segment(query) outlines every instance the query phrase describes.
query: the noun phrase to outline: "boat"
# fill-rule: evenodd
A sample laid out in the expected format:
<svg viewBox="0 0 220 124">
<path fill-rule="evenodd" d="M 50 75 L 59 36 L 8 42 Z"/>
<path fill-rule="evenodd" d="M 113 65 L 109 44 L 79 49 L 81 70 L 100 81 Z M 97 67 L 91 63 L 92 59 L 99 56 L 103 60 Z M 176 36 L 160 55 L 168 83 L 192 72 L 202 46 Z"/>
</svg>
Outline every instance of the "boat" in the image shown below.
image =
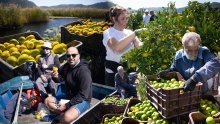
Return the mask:
<svg viewBox="0 0 220 124">
<path fill-rule="evenodd" d="M 93 83 L 92 86 L 93 96 L 90 109 L 89 109 L 81 115 L 74 121 L 71 123 L 76 124 L 95 124 L 100 123 L 103 115 L 100 112 L 100 106 L 103 99 L 107 96 L 116 93 L 115 88 L 99 84 L 95 83 Z M 12 96 L 20 90 L 18 89 L 25 91 L 29 89 L 33 89 L 34 88 L 34 84 L 32 80 L 31 80 L 29 76 L 18 76 L 0 84 L 0 107 L 1 109 L 5 109 L 6 106 Z M 15 112 L 13 124 L 35 124 L 40 123 L 47 124 L 52 122 L 43 122 L 39 120 L 35 119 L 35 117 L 33 113 L 25 114 L 20 115 L 22 116 L 18 116 L 17 112 Z M 62 82 L 58 87 L 58 88 L 57 94 L 61 96 L 64 90 L 62 86 L 63 86 Z M 16 108 L 19 108 L 20 104 L 19 103 L 18 105 L 19 101 Z"/>
</svg>

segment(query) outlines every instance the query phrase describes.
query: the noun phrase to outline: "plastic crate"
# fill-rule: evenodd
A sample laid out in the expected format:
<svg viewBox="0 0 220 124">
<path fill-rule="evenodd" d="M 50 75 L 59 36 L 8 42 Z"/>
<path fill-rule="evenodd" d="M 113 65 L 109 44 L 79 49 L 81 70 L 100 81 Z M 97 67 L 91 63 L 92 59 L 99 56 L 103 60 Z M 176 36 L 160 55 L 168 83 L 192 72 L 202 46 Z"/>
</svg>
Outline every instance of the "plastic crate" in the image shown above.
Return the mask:
<svg viewBox="0 0 220 124">
<path fill-rule="evenodd" d="M 124 113 L 125 107 L 126 109 L 127 104 L 121 105 L 122 106 L 117 105 L 114 103 L 103 103 L 102 101 L 101 106 L 102 112 L 103 110 L 105 114 L 110 113 L 118 114 L 123 113 Z M 119 99 L 120 99 L 120 96 L 118 95 L 113 95 L 111 96 L 106 96 L 105 99 L 109 97 L 115 97 Z"/>
<path fill-rule="evenodd" d="M 82 49 L 83 47 L 83 53 L 86 54 L 93 56 L 105 55 L 106 53 L 105 47 L 104 46 L 102 42 L 103 38 L 103 34 L 101 33 L 102 34 L 98 33 L 95 33 L 89 36 L 82 36 L 75 34 L 69 32 L 66 28 L 67 26 L 72 25 L 82 24 L 82 20 L 74 22 L 73 22 L 65 25 L 61 27 L 61 40 L 63 43 L 67 43 L 73 40 L 78 40 L 82 42 L 83 42 Z"/>
<path fill-rule="evenodd" d="M 206 124 L 206 116 L 200 112 L 191 112 L 189 115 L 189 124 Z M 219 123 L 220 123 L 220 119 L 218 118 L 214 118 L 214 119 L 216 123 L 216 124 Z"/>
<path fill-rule="evenodd" d="M 23 68 L 23 65 L 19 66 L 20 67 L 14 67 L 2 59 L 0 57 L 0 73 L 1 73 L 0 77 L 3 81 L 3 82 L 8 80 L 14 77 L 14 76 L 21 75 L 23 75 L 19 73 L 23 73 L 24 75 L 23 71 L 16 71 L 15 72 L 16 68 Z M 29 35 L 34 35 L 37 40 L 42 40 L 43 38 L 36 32 L 24 32 L 26 33 L 21 33 L 13 35 L 6 36 L 4 37 L 0 37 L 0 43 L 4 43 L 10 41 L 12 39 L 17 39 L 21 36 L 24 36 L 25 37 Z"/>
<path fill-rule="evenodd" d="M 11 65 L 2 59 L 0 57 L 0 74 L 1 72 L 0 78 L 1 78 L 3 82 L 8 80 L 16 76 L 25 75 L 27 75 L 27 73 L 25 69 L 25 63 L 24 63 L 19 66 L 15 67 Z M 3 37 L 0 37 L 0 43 L 4 43 L 10 41 L 12 39 L 17 39 L 22 36 L 27 37 L 29 35 L 34 35 L 37 40 L 43 40 L 43 38 L 36 32 L 35 32 L 31 31 L 33 32 L 28 32 L 12 35 L 7 36 Z M 82 44 L 82 42 L 78 41 L 72 41 L 67 44 L 68 45 L 74 46 L 77 47 L 80 51 Z M 65 59 L 65 54 L 66 54 L 65 52 L 63 53 L 58 56 L 60 60 L 61 61 Z"/>
<path fill-rule="evenodd" d="M 163 118 L 167 119 L 172 118 L 177 116 L 182 115 L 189 113 L 193 111 L 197 111 L 199 107 L 199 102 L 201 91 L 201 85 L 197 85 L 195 89 L 193 91 L 184 93 L 181 93 L 183 89 L 184 88 L 178 88 L 169 90 L 161 89 L 156 89 L 153 87 L 147 82 L 146 81 L 147 95 L 148 98 L 161 115 Z M 183 80 L 179 78 L 176 73 L 172 72 L 174 73 L 170 73 L 165 77 L 163 79 L 169 80 L 173 78 L 174 78 L 177 80 Z M 148 81 L 161 80 L 155 75 L 150 75 L 152 76 L 147 76 Z"/>
<path fill-rule="evenodd" d="M 101 124 L 104 124 L 104 121 L 106 117 L 111 118 L 115 116 L 116 117 L 122 116 L 122 114 L 105 114 L 102 119 L 102 120 Z"/>
<path fill-rule="evenodd" d="M 130 107 L 142 102 L 143 101 L 141 101 L 136 98 L 131 98 L 129 101 L 123 114 L 124 118 L 129 118 L 128 115 L 129 109 Z M 138 121 L 140 123 L 147 123 L 148 121 L 135 120 Z"/>
<path fill-rule="evenodd" d="M 201 96 L 201 99 L 207 100 L 210 101 L 217 106 L 218 110 L 220 111 L 220 104 L 219 101 L 217 101 L 217 99 L 211 95 L 203 95 L 203 96 Z M 217 114 L 218 117 L 220 117 L 220 114 Z M 201 112 L 201 113 L 203 113 Z M 201 110 L 200 110 L 201 111 Z"/>
</svg>

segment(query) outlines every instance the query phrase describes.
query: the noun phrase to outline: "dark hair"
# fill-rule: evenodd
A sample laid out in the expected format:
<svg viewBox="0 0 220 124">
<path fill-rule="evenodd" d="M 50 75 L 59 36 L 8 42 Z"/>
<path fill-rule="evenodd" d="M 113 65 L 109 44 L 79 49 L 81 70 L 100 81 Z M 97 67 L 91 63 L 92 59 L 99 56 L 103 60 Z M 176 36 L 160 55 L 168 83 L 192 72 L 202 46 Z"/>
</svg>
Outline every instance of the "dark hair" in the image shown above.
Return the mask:
<svg viewBox="0 0 220 124">
<path fill-rule="evenodd" d="M 116 21 L 118 19 L 119 15 L 123 13 L 124 12 L 128 12 L 127 9 L 124 8 L 120 6 L 114 6 L 110 8 L 109 13 L 110 18 L 112 21 L 114 20 L 111 18 L 115 17 Z M 114 23 L 115 22 L 113 22 L 113 23 Z"/>
</svg>

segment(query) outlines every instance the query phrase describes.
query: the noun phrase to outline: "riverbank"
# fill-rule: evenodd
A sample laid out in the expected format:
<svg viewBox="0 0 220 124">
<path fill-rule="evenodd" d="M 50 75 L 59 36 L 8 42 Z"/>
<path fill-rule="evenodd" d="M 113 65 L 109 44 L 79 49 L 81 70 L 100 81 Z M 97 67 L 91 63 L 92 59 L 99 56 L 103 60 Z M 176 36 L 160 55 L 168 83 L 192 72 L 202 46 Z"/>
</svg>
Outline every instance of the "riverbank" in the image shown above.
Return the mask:
<svg viewBox="0 0 220 124">
<path fill-rule="evenodd" d="M 54 16 L 49 16 L 49 19 L 77 19 L 79 17 L 66 17 Z"/>
<path fill-rule="evenodd" d="M 20 33 L 23 33 L 27 31 L 34 31 L 38 32 L 41 36 L 45 37 L 48 34 L 45 32 L 47 29 L 54 28 L 58 28 L 63 25 L 71 23 L 75 21 L 77 21 L 81 19 L 79 18 L 50 18 L 49 21 L 45 22 L 31 24 L 27 24 L 18 28 L 5 28 L 1 30 L 0 28 L 0 37 L 9 36 L 7 35 L 12 35 Z"/>
</svg>

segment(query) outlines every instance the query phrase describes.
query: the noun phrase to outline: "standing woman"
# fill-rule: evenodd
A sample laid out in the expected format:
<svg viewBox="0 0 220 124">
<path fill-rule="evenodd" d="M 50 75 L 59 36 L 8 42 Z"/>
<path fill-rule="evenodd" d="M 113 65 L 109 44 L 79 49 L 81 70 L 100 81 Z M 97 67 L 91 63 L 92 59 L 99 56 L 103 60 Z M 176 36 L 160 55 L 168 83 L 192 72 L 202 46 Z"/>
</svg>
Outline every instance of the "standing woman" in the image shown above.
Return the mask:
<svg viewBox="0 0 220 124">
<path fill-rule="evenodd" d="M 143 30 L 141 29 L 139 29 L 135 31 L 134 32 L 128 29 L 124 29 L 127 27 L 129 15 L 128 11 L 124 8 L 119 6 L 115 6 L 111 8 L 110 7 L 109 14 L 110 12 L 110 17 L 113 23 L 113 26 L 103 32 L 103 43 L 106 49 L 106 54 L 105 73 L 105 84 L 109 86 L 113 86 L 115 85 L 114 80 L 115 73 L 117 72 L 117 67 L 121 65 L 120 62 L 123 54 L 127 53 L 128 52 L 132 49 L 135 48 L 140 48 L 138 47 L 142 46 L 142 43 L 135 34 Z"/>
</svg>

